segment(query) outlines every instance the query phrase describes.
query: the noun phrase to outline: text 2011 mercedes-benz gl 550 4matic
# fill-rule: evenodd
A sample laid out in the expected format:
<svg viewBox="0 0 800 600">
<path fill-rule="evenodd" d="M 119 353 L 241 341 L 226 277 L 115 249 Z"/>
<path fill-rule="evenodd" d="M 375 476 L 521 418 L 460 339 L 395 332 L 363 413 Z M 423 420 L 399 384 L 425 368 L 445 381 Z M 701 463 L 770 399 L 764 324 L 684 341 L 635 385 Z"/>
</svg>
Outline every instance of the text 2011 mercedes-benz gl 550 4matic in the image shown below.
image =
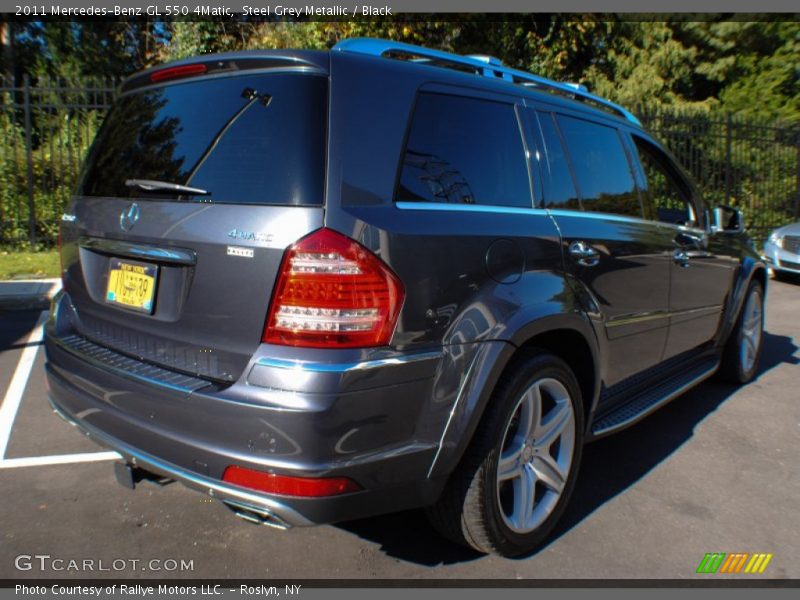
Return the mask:
<svg viewBox="0 0 800 600">
<path fill-rule="evenodd" d="M 424 506 L 439 532 L 483 551 L 511 555 L 528 552 L 543 540 L 561 515 L 574 486 L 585 442 L 624 428 L 718 371 L 741 384 L 755 377 L 760 350 L 767 271 L 742 230 L 741 214 L 727 207 L 708 207 L 675 161 L 627 110 L 576 87 L 507 68 L 495 57 L 460 56 L 382 40 L 353 39 L 326 51 L 256 51 L 197 57 L 145 71 L 127 79 L 90 152 L 79 189 L 62 220 L 63 286 L 46 327 L 47 373 L 55 411 L 122 456 L 116 476 L 130 487 L 143 478 L 174 479 L 221 500 L 244 518 L 279 527 L 317 524 Z"/>
</svg>

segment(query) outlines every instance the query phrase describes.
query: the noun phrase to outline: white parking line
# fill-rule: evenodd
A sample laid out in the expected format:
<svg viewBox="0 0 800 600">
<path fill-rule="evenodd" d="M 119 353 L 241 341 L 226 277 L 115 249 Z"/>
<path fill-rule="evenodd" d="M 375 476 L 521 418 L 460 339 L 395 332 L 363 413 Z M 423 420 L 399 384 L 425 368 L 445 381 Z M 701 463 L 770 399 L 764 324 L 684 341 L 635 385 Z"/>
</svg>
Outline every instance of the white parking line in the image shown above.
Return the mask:
<svg viewBox="0 0 800 600">
<path fill-rule="evenodd" d="M 47 318 L 48 311 L 42 311 L 36 324 L 26 340 L 24 348 L 0 408 L 0 460 L 4 459 L 8 445 L 13 424 L 23 396 L 43 335 L 43 326 Z"/>
<path fill-rule="evenodd" d="M 0 469 L 18 468 L 23 467 L 57 465 L 94 462 L 109 460 L 116 460 L 122 458 L 118 453 L 111 451 L 104 452 L 82 453 L 75 454 L 56 455 L 37 457 L 28 457 L 4 459 L 0 460 Z"/>
</svg>

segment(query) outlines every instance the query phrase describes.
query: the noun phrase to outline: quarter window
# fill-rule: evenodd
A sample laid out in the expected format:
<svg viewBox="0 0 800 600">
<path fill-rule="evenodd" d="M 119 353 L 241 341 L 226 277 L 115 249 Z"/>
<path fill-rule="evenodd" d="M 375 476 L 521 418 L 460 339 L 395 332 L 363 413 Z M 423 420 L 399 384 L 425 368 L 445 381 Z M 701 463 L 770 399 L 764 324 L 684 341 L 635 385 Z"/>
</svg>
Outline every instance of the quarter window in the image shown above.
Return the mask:
<svg viewBox="0 0 800 600">
<path fill-rule="evenodd" d="M 395 200 L 531 207 L 531 196 L 528 169 L 519 125 L 513 105 L 464 97 L 427 93 L 422 93 L 418 97 L 404 155 L 401 174 Z"/>
<path fill-rule="evenodd" d="M 584 210 L 638 217 L 643 217 L 642 210 L 629 162 L 619 134 L 615 128 L 584 120 L 563 115 L 558 115 L 557 120 L 571 158 Z"/>
</svg>

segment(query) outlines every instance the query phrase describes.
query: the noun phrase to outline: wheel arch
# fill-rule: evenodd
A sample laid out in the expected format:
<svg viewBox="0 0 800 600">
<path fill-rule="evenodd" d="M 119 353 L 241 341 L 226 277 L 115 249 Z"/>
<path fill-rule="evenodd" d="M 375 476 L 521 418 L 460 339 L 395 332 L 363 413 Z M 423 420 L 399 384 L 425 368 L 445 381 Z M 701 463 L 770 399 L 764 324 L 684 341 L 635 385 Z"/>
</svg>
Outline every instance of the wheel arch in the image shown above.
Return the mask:
<svg viewBox="0 0 800 600">
<path fill-rule="evenodd" d="M 755 280 L 761 284 L 765 300 L 767 295 L 768 279 L 766 265 L 761 261 L 747 257 L 742 263 L 737 275 L 737 279 L 732 287 L 732 291 L 729 297 L 725 313 L 727 315 L 722 324 L 717 346 L 722 349 L 726 343 L 733 330 L 743 305 L 746 294 L 751 282 Z"/>
<path fill-rule="evenodd" d="M 470 380 L 464 387 L 464 397 L 458 397 L 452 411 L 452 416 L 442 437 L 439 453 L 434 460 L 429 472 L 429 477 L 447 476 L 460 461 L 473 436 L 500 379 L 508 370 L 514 368 L 520 359 L 536 349 L 548 351 L 563 359 L 574 372 L 581 388 L 585 427 L 587 431 L 598 400 L 601 379 L 599 355 L 594 331 L 585 315 L 576 312 L 540 318 L 514 330 L 514 334 L 505 340 L 486 343 L 474 360 L 474 368 L 470 368 L 468 375 Z"/>
</svg>

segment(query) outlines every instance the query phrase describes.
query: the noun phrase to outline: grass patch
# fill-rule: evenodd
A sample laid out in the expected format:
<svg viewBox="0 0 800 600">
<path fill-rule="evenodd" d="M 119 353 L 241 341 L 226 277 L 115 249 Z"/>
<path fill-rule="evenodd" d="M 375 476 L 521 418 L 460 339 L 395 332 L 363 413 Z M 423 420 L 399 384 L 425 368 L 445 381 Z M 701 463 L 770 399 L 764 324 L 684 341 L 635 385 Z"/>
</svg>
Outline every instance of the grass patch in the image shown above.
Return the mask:
<svg viewBox="0 0 800 600">
<path fill-rule="evenodd" d="M 46 278 L 58 278 L 60 274 L 60 262 L 58 252 L 54 250 L 37 252 L 23 251 L 0 251 L 0 280 Z"/>
</svg>

